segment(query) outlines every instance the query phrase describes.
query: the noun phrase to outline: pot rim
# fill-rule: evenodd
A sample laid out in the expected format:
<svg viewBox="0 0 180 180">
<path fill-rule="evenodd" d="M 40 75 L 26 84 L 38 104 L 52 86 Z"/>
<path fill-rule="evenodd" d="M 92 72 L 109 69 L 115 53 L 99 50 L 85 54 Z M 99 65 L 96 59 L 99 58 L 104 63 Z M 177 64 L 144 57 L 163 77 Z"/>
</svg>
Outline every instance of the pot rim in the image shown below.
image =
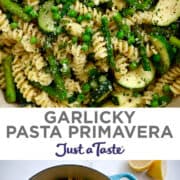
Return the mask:
<svg viewBox="0 0 180 180">
<path fill-rule="evenodd" d="M 87 169 L 91 171 L 93 171 L 101 175 L 105 178 L 110 179 L 110 178 L 98 170 L 92 168 L 85 165 L 73 164 L 64 164 L 60 165 L 56 165 L 51 167 L 49 167 L 38 172 L 28 179 L 29 180 L 34 180 L 32 179 L 39 175 L 43 173 L 44 172 L 48 171 L 48 170 L 60 167 L 73 167 L 71 168 L 76 167 L 83 168 Z"/>
</svg>

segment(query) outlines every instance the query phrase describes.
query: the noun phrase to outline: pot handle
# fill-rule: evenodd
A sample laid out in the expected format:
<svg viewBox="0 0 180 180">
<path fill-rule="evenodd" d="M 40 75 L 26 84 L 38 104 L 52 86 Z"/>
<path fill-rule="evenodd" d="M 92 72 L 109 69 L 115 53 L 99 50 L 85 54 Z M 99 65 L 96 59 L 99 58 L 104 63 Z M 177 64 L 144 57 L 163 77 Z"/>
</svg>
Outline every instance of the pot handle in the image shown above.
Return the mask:
<svg viewBox="0 0 180 180">
<path fill-rule="evenodd" d="M 110 180 L 122 180 L 120 179 L 124 180 L 121 178 L 127 178 L 127 180 L 137 180 L 137 179 L 133 174 L 129 173 L 120 173 L 122 174 L 118 174 L 116 175 L 110 176 Z"/>
</svg>

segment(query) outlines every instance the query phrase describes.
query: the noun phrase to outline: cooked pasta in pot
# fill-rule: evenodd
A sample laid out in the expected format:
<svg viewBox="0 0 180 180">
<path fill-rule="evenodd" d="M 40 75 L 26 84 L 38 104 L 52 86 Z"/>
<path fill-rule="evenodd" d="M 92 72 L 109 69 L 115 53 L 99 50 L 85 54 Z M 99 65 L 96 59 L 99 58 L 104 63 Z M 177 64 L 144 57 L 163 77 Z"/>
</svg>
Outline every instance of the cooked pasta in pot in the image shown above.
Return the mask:
<svg viewBox="0 0 180 180">
<path fill-rule="evenodd" d="M 155 22 L 155 11 L 158 6 L 162 6 L 162 4 L 154 0 L 146 0 L 142 1 L 132 0 L 71 0 L 67 1 L 61 0 L 42 0 L 44 1 L 32 0 L 17 1 L 9 0 L 0 0 L 0 86 L 8 103 L 16 103 L 20 105 L 24 105 L 31 104 L 36 107 L 157 107 L 166 106 L 175 97 L 180 96 L 180 70 L 179 59 L 180 55 L 179 23 L 178 19 L 180 15 L 177 11 L 180 7 L 180 2 L 173 0 L 168 3 L 174 3 L 175 8 L 173 18 L 169 16 L 168 25 L 163 19 Z M 166 13 L 160 10 L 159 13 Z"/>
</svg>

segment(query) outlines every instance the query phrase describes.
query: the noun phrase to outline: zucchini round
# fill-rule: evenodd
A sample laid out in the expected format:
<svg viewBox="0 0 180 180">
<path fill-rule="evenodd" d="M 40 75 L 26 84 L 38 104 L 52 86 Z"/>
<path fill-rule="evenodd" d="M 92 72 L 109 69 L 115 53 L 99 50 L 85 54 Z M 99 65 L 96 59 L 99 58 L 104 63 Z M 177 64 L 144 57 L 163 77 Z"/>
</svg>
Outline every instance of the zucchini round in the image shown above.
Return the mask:
<svg viewBox="0 0 180 180">
<path fill-rule="evenodd" d="M 54 32 L 56 30 L 55 25 L 55 21 L 53 20 L 52 11 L 51 13 L 51 8 L 54 4 L 54 1 L 46 1 L 42 6 L 40 9 L 38 19 L 38 23 L 40 28 L 44 31 L 50 33 L 50 32 Z"/>
<path fill-rule="evenodd" d="M 155 47 L 159 53 L 161 57 L 161 58 L 160 62 L 156 65 L 158 71 L 161 75 L 167 72 L 169 68 L 171 63 L 171 59 L 173 58 L 173 53 L 172 48 L 165 38 L 162 36 L 151 36 L 150 40 L 151 40 L 152 43 Z"/>
<path fill-rule="evenodd" d="M 149 83 L 151 83 L 155 76 L 155 69 L 151 62 L 150 63 L 151 71 L 144 71 L 144 70 L 141 64 L 137 69 L 136 69 L 132 71 L 130 71 L 126 74 L 121 77 L 118 81 L 118 84 L 122 86 L 123 87 L 130 89 L 142 89 L 146 87 Z"/>
</svg>

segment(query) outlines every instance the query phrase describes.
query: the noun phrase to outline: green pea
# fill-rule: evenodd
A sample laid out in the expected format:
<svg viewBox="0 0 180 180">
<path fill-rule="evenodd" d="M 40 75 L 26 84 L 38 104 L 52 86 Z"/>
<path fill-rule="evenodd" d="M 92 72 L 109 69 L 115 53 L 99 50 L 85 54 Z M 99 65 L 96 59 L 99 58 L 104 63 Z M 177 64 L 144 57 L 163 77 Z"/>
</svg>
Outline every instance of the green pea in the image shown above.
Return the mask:
<svg viewBox="0 0 180 180">
<path fill-rule="evenodd" d="M 92 19 L 92 15 L 89 13 L 88 13 L 84 15 L 84 18 L 87 20 L 91 20 Z"/>
<path fill-rule="evenodd" d="M 125 33 L 129 33 L 130 32 L 130 28 L 127 24 L 123 24 L 121 27 L 124 32 Z"/>
<path fill-rule="evenodd" d="M 60 20 L 60 14 L 58 13 L 53 13 L 53 19 L 56 21 Z"/>
<path fill-rule="evenodd" d="M 163 87 L 163 91 L 164 93 L 168 93 L 172 91 L 171 90 L 169 84 L 165 84 Z"/>
<path fill-rule="evenodd" d="M 78 42 L 78 37 L 74 37 L 76 36 L 72 37 L 72 43 L 75 44 Z"/>
<path fill-rule="evenodd" d="M 122 21 L 122 17 L 120 13 L 118 13 L 120 12 L 116 13 L 113 17 L 114 20 L 118 23 L 120 23 Z"/>
<path fill-rule="evenodd" d="M 16 22 L 12 22 L 10 25 L 11 29 L 15 29 L 18 28 L 18 23 Z"/>
<path fill-rule="evenodd" d="M 84 20 L 84 16 L 80 15 L 77 17 L 77 22 L 80 23 Z"/>
<path fill-rule="evenodd" d="M 158 100 L 152 100 L 150 106 L 153 107 L 159 107 L 159 103 Z"/>
<path fill-rule="evenodd" d="M 28 5 L 24 7 L 24 12 L 28 14 L 33 10 L 33 7 L 32 6 L 28 6 Z"/>
<path fill-rule="evenodd" d="M 138 63 L 136 61 L 132 61 L 129 65 L 130 70 L 134 70 L 138 67 Z"/>
<path fill-rule="evenodd" d="M 84 34 L 82 37 L 83 41 L 85 42 L 89 42 L 91 40 L 91 36 L 87 34 Z"/>
<path fill-rule="evenodd" d="M 121 30 L 117 32 L 116 37 L 119 39 L 123 39 L 124 35 L 124 32 L 125 31 Z"/>
<path fill-rule="evenodd" d="M 83 84 L 82 89 L 83 93 L 85 93 L 89 92 L 91 87 L 90 86 L 88 83 L 84 83 L 86 84 Z"/>
<path fill-rule="evenodd" d="M 159 100 L 159 95 L 156 93 L 154 93 L 153 96 L 153 100 Z"/>
<path fill-rule="evenodd" d="M 88 34 L 92 34 L 93 32 L 91 27 L 87 27 L 85 30 L 85 33 Z"/>
<path fill-rule="evenodd" d="M 34 10 L 33 10 L 28 14 L 33 18 L 34 18 L 38 17 L 38 13 Z"/>
<path fill-rule="evenodd" d="M 32 36 L 30 39 L 30 43 L 33 44 L 37 44 L 38 40 L 35 36 Z"/>
<path fill-rule="evenodd" d="M 57 13 L 59 10 L 57 6 L 53 6 L 52 5 L 51 10 L 53 13 Z"/>
<path fill-rule="evenodd" d="M 88 1 L 87 6 L 92 7 L 94 7 L 94 2 L 92 1 L 90 2 L 89 3 Z"/>
<path fill-rule="evenodd" d="M 85 100 L 85 95 L 81 93 L 79 95 L 78 93 L 77 100 L 77 101 L 81 103 L 82 102 Z"/>
<path fill-rule="evenodd" d="M 85 42 L 82 46 L 82 50 L 84 51 L 88 51 L 89 47 Z"/>
<path fill-rule="evenodd" d="M 153 62 L 157 63 L 160 62 L 161 58 L 160 54 L 155 54 L 154 56 L 153 54 L 152 60 L 153 58 Z"/>
<path fill-rule="evenodd" d="M 77 12 L 75 10 L 71 9 L 68 13 L 68 17 L 69 16 L 73 18 L 77 17 Z"/>
<path fill-rule="evenodd" d="M 134 35 L 130 35 L 128 39 L 128 42 L 130 45 L 134 43 L 135 42 L 135 38 Z"/>
<path fill-rule="evenodd" d="M 63 64 L 69 64 L 69 59 L 65 58 L 61 60 L 60 63 Z"/>
</svg>

